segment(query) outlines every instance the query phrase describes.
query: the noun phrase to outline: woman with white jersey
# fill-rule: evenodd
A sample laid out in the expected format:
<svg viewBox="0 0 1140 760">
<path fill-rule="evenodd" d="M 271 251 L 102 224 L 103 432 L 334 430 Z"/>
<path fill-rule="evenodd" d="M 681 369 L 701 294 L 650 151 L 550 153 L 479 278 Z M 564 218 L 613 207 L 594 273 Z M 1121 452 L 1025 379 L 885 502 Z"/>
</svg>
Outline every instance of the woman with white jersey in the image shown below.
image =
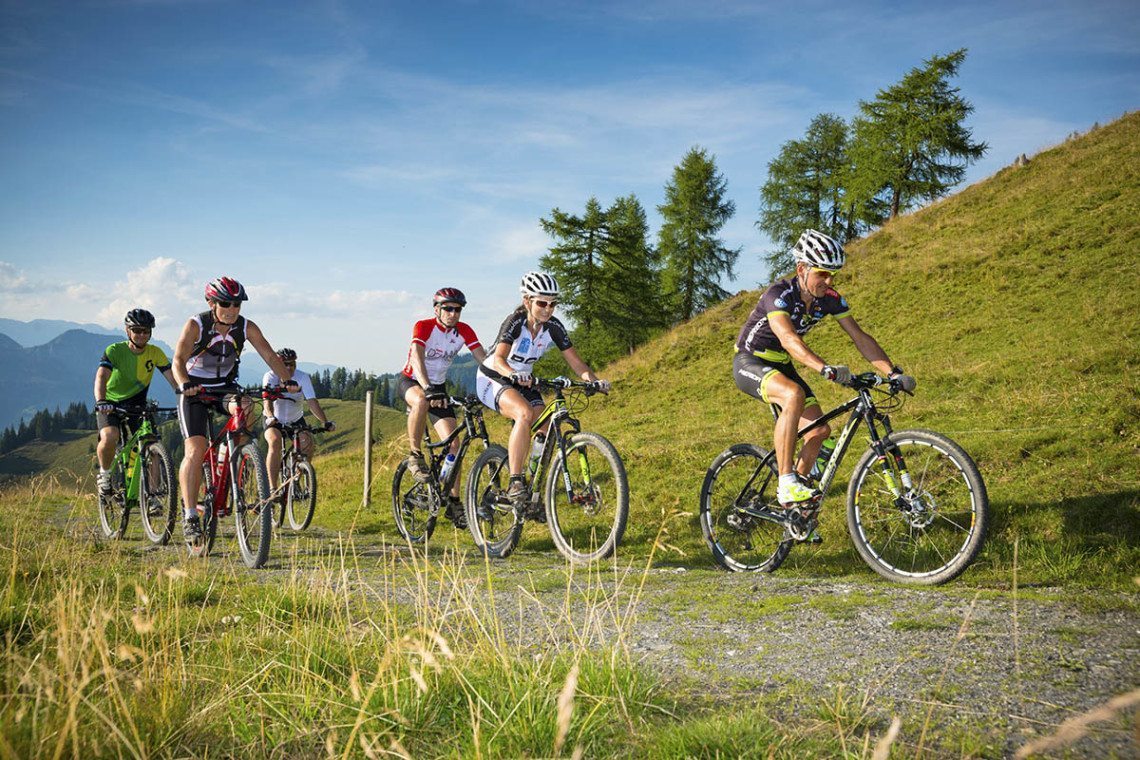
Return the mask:
<svg viewBox="0 0 1140 760">
<path fill-rule="evenodd" d="M 192 543 L 202 534 L 197 505 L 197 496 L 202 477 L 202 465 L 209 443 L 209 415 L 211 411 L 221 414 L 233 414 L 237 408 L 233 395 L 239 388 L 237 383 L 240 355 L 247 341 L 286 384 L 287 390 L 297 390 L 297 386 L 291 382 L 292 374 L 268 342 L 257 325 L 239 313 L 248 296 L 241 283 L 229 277 L 220 277 L 207 283 L 204 294 L 209 309 L 189 319 L 183 329 L 175 349 L 172 371 L 180 386 L 178 415 L 184 442 L 184 455 L 179 474 L 185 520 L 184 533 L 188 543 Z M 225 398 L 224 403 L 204 402 L 198 395 L 204 391 L 208 396 Z M 249 406 L 250 400 L 246 397 L 242 406 Z"/>
<path fill-rule="evenodd" d="M 508 316 L 501 326 L 494 350 L 479 367 L 476 380 L 478 396 L 485 405 L 514 421 L 508 443 L 508 461 L 510 472 L 509 496 L 516 502 L 525 502 L 529 496 L 524 470 L 530 445 L 530 426 L 546 406 L 541 393 L 533 386 L 533 365 L 552 347 L 557 346 L 571 369 L 587 382 L 598 382 L 601 392 L 608 392 L 611 384 L 598 378 L 573 347 L 565 327 L 553 312 L 558 303 L 559 287 L 553 275 L 532 271 L 523 276 L 520 286 L 522 304 Z"/>
</svg>

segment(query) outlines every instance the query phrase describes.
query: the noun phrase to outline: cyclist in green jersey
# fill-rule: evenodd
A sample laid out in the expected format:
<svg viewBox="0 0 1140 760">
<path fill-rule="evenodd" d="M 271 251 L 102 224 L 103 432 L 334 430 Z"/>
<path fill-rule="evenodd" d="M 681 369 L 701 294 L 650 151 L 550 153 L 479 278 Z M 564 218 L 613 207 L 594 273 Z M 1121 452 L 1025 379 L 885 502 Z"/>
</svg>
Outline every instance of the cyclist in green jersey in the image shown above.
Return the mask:
<svg viewBox="0 0 1140 760">
<path fill-rule="evenodd" d="M 162 350 L 149 342 L 155 323 L 155 317 L 146 309 L 136 308 L 127 313 L 124 321 L 127 340 L 111 344 L 105 349 L 95 375 L 94 392 L 99 438 L 96 451 L 99 469 L 98 486 L 101 491 L 109 492 L 111 488 L 109 469 L 112 463 L 120 436 L 119 424 L 121 415 L 114 411 L 114 407 L 143 410 L 154 371 L 158 370 L 176 392 L 177 388 L 171 369 L 171 362 Z"/>
</svg>

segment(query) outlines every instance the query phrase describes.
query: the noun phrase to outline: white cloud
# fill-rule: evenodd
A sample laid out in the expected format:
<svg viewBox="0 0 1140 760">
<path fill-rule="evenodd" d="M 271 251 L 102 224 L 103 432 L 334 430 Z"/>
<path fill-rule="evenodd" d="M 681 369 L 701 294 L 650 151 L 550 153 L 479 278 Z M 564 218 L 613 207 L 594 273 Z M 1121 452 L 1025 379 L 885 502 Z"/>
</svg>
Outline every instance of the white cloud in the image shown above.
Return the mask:
<svg viewBox="0 0 1140 760">
<path fill-rule="evenodd" d="M 0 261 L 0 292 L 16 293 L 26 291 L 28 282 L 24 273 L 8 262 Z"/>
<path fill-rule="evenodd" d="M 94 298 L 96 293 L 109 293 L 114 295 L 97 313 L 97 320 L 104 324 L 119 324 L 126 312 L 134 308 L 144 308 L 154 313 L 160 325 L 181 325 L 187 314 L 201 301 L 193 295 L 198 283 L 184 263 L 170 257 L 156 257 L 141 267 L 127 272 L 120 284 L 93 288 L 86 284 L 75 286 L 74 298 Z"/>
</svg>

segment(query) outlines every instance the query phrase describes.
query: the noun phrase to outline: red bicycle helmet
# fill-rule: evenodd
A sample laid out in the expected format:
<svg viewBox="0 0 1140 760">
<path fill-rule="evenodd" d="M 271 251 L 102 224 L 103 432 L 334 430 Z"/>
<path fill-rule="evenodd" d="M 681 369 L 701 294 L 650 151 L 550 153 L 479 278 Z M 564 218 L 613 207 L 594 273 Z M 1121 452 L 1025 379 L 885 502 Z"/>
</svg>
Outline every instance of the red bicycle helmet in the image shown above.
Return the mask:
<svg viewBox="0 0 1140 760">
<path fill-rule="evenodd" d="M 205 298 L 207 302 L 216 301 L 247 301 L 248 297 L 244 288 L 237 280 L 227 277 L 221 277 L 208 282 L 205 289 Z"/>
<path fill-rule="evenodd" d="M 464 294 L 461 290 L 451 287 L 444 287 L 435 292 L 433 299 L 433 305 L 438 305 L 444 303 L 456 303 L 461 306 L 465 306 L 467 302 Z"/>
</svg>

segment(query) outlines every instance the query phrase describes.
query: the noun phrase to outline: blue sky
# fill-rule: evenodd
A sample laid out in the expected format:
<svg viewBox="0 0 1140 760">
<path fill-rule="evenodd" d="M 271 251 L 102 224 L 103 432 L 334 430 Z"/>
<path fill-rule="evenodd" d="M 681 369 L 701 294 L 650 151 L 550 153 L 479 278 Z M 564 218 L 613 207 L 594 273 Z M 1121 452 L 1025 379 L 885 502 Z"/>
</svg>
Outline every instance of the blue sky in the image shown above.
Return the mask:
<svg viewBox="0 0 1140 760">
<path fill-rule="evenodd" d="M 956 84 L 977 109 L 968 124 L 991 152 L 968 172 L 968 183 L 987 177 L 1023 152 L 1030 154 L 1140 106 L 1140 4 L 1133 2 L 962 2 L 940 10 L 930 3 L 768 3 L 713 0 L 682 2 L 242 2 L 227 0 L 1 1 L 0 15 L 0 317 L 57 318 L 116 325 L 128 307 L 146 305 L 160 317 L 159 338 L 172 342 L 188 315 L 200 310 L 204 280 L 226 273 L 245 282 L 252 299 L 246 310 L 274 344 L 295 346 L 305 360 L 392 372 L 402 365 L 413 320 L 429 315 L 430 294 L 443 284 L 462 287 L 472 302 L 465 316 L 487 343 L 517 299 L 517 283 L 549 244 L 537 222 L 554 207 L 579 212 L 592 194 L 604 204 L 634 192 L 648 211 L 654 236 L 665 183 L 687 149 L 698 144 L 714 154 L 738 210 L 722 238 L 743 250 L 733 290 L 756 287 L 766 274 L 760 258 L 772 244 L 754 228 L 767 163 L 820 112 L 854 116 L 858 105 L 934 54 L 970 49 Z"/>
</svg>

